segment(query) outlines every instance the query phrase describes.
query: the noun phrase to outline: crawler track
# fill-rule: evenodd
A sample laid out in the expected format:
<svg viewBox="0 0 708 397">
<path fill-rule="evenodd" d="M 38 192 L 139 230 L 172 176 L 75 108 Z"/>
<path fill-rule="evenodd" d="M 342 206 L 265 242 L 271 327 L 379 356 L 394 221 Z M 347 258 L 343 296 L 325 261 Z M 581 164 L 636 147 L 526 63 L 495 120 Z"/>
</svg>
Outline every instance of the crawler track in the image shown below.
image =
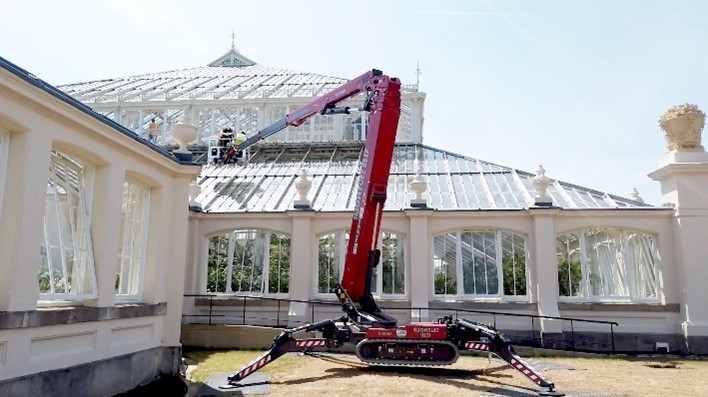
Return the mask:
<svg viewBox="0 0 708 397">
<path fill-rule="evenodd" d="M 423 365 L 427 366 L 436 365 L 450 365 L 457 361 L 459 357 L 459 350 L 455 345 L 447 341 L 383 339 L 365 339 L 356 345 L 356 355 L 361 361 L 372 364 L 383 365 L 406 365 L 410 366 Z"/>
</svg>

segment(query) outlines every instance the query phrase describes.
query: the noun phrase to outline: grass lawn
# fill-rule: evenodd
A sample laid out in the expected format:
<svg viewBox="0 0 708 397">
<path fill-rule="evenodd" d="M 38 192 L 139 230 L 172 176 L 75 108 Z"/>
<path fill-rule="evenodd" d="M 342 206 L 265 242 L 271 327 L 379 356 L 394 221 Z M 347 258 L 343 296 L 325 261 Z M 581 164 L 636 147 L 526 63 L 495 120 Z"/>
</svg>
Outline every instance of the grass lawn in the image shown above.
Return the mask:
<svg viewBox="0 0 708 397">
<path fill-rule="evenodd" d="M 313 356 L 290 352 L 260 370 L 271 374 L 271 390 L 269 396 L 316 396 L 369 397 L 381 395 L 392 396 L 489 396 L 489 393 L 507 396 L 509 391 L 500 388 L 510 386 L 532 391 L 538 390 L 534 384 L 503 361 L 480 356 L 462 356 L 454 365 L 437 367 L 385 366 L 372 366 L 361 362 L 353 355 L 335 355 Z M 592 392 L 605 395 L 638 397 L 659 396 L 708 396 L 708 361 L 673 358 L 644 358 L 615 356 L 598 358 L 534 357 L 535 361 L 552 367 L 541 372 L 556 385 L 557 390 L 568 392 Z M 190 371 L 190 381 L 203 383 L 212 372 L 234 373 L 244 365 L 260 355 L 262 351 L 185 351 L 184 356 L 196 363 L 196 368 Z"/>
</svg>

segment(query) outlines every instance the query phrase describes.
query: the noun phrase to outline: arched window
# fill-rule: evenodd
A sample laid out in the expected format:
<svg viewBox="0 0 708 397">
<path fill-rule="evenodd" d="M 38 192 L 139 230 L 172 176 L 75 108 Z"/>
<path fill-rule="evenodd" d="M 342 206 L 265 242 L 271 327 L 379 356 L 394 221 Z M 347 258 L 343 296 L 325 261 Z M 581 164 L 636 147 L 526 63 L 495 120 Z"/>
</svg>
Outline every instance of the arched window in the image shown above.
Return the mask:
<svg viewBox="0 0 708 397">
<path fill-rule="evenodd" d="M 656 261 L 657 253 L 655 238 L 651 235 L 618 229 L 602 228 L 590 228 L 561 234 L 556 237 L 559 289 L 559 296 L 568 298 L 598 300 L 610 299 L 615 300 L 658 300 L 656 281 L 657 277 Z"/>
<path fill-rule="evenodd" d="M 500 231 L 472 231 L 465 230 L 445 233 L 433 237 L 434 294 L 447 297 L 527 297 L 527 280 L 525 239 L 521 236 L 512 233 Z"/>
<path fill-rule="evenodd" d="M 381 259 L 372 279 L 372 294 L 379 297 L 393 297 L 402 296 L 406 293 L 405 284 L 405 259 L 404 250 L 405 236 L 389 232 L 382 232 L 378 247 L 381 251 Z M 321 294 L 330 294 L 336 285 L 340 283 L 344 267 L 348 245 L 349 231 L 341 231 L 318 236 L 318 277 L 317 292 Z"/>
<path fill-rule="evenodd" d="M 291 239 L 288 235 L 257 229 L 242 229 L 209 238 L 208 259 L 207 292 L 218 293 L 286 294 L 289 292 Z"/>
<path fill-rule="evenodd" d="M 51 156 L 49 179 L 47 184 L 41 254 L 42 261 L 38 276 L 40 300 L 74 300 L 96 297 L 96 283 L 90 229 L 91 210 L 90 200 L 94 174 L 92 165 L 85 161 L 69 154 L 53 150 Z"/>
</svg>

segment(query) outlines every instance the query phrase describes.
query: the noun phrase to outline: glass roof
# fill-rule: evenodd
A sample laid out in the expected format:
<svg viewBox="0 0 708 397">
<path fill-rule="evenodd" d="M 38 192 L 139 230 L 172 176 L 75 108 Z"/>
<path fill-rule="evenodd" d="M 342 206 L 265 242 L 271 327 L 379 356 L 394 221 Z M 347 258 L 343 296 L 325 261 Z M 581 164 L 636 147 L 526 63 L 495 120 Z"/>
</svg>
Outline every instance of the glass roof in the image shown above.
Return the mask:
<svg viewBox="0 0 708 397">
<path fill-rule="evenodd" d="M 315 211 L 352 211 L 358 182 L 358 161 L 363 148 L 363 143 L 327 144 L 300 144 L 265 143 L 251 147 L 251 158 L 246 166 L 205 164 L 198 182 L 202 189 L 197 198 L 205 213 L 259 212 L 280 212 L 293 209 L 293 203 L 297 195 L 295 185 L 300 169 L 305 169 L 312 184 L 308 196 Z M 429 186 L 424 195 L 428 202 L 428 206 L 437 210 L 468 210 L 521 209 L 533 207 L 535 192 L 532 181 L 535 174 L 514 169 L 418 144 L 398 144 L 394 151 L 385 210 L 399 210 L 410 208 L 410 199 L 414 196 L 409 186 L 418 170 Z M 548 192 L 552 198 L 554 206 L 569 209 L 606 208 L 653 208 L 650 205 L 552 179 Z"/>
<path fill-rule="evenodd" d="M 270 98 L 315 97 L 325 94 L 348 81 L 342 78 L 327 76 L 256 64 L 241 67 L 207 66 L 126 77 L 63 85 L 57 87 L 83 103 L 146 102 L 160 102 L 226 99 L 240 100 Z M 417 87 L 406 85 L 404 91 L 417 91 Z"/>
</svg>

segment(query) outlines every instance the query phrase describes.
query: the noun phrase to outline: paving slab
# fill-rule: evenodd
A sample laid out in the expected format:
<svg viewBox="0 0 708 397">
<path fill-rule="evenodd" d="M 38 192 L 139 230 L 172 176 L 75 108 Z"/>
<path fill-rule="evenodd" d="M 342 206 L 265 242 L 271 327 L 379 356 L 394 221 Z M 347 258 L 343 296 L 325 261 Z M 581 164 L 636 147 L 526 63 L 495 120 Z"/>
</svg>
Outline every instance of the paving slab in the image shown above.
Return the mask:
<svg viewBox="0 0 708 397">
<path fill-rule="evenodd" d="M 518 387 L 508 386 L 503 386 L 488 390 L 482 393 L 485 396 L 496 397 L 500 396 L 509 397 L 538 397 L 539 395 L 538 390 L 531 390 Z M 565 394 L 565 397 L 627 397 L 619 395 L 598 393 L 599 392 L 575 391 L 570 391 L 557 389 L 556 391 Z"/>
<path fill-rule="evenodd" d="M 254 395 L 265 395 L 270 393 L 270 383 L 271 377 L 269 372 L 256 372 L 239 382 L 235 387 L 229 388 L 224 388 L 220 387 L 228 384 L 228 378 L 233 373 L 213 373 L 208 377 L 197 393 L 197 396 L 203 397 L 210 396 L 231 396 Z"/>
</svg>

